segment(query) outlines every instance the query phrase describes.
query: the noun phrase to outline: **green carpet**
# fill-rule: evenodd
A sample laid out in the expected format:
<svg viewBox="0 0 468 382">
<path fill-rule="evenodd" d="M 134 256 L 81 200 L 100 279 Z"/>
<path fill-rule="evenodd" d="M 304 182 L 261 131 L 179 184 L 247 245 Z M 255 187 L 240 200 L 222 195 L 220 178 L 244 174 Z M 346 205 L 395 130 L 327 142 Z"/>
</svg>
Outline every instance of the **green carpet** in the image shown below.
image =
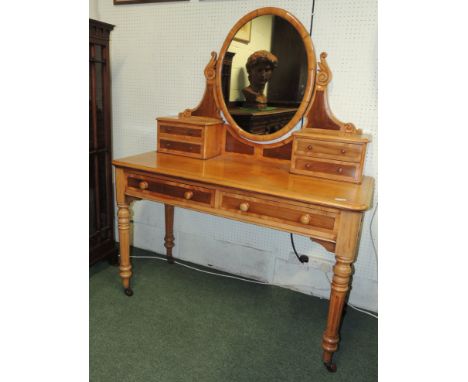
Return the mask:
<svg viewBox="0 0 468 382">
<path fill-rule="evenodd" d="M 195 381 L 206 382 L 243 381 L 247 382 L 358 381 L 377 381 L 377 320 L 348 307 L 341 331 L 342 339 L 340 349 L 334 356 L 339 370 L 334 374 L 327 372 L 321 361 L 321 338 L 326 322 L 328 301 L 278 287 L 259 285 L 202 273 L 158 260 L 148 259 L 133 259 L 132 298 L 123 293 L 117 267 L 102 262 L 90 269 L 90 339 L 90 382 L 136 382 L 141 381 L 176 382 Z M 134 249 L 133 255 L 152 255 L 145 251 Z"/>
</svg>

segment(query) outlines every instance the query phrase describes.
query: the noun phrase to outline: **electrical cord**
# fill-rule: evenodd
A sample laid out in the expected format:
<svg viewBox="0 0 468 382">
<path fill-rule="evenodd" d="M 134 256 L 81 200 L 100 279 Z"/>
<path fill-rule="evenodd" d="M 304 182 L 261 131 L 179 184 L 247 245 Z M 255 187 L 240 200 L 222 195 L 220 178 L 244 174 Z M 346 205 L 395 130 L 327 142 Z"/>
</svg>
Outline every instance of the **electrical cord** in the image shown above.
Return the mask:
<svg viewBox="0 0 468 382">
<path fill-rule="evenodd" d="M 181 263 L 177 261 L 174 261 L 174 264 L 177 264 L 187 268 L 205 273 L 218 276 L 222 276 L 228 278 L 235 279 L 252 283 L 265 285 L 269 285 L 269 283 L 258 281 L 253 280 L 245 278 L 228 275 L 204 270 Z M 148 259 L 155 259 L 164 261 L 168 260 L 164 257 L 152 256 L 130 256 L 131 258 Z"/>
<path fill-rule="evenodd" d="M 347 305 L 356 310 L 363 313 L 368 315 L 374 318 L 378 319 L 378 315 L 376 315 L 368 311 L 364 310 L 361 309 L 356 307 L 348 302 Z M 328 276 L 326 272 L 324 272 L 324 274 L 330 284 L 330 286 L 332 282 Z"/>
<path fill-rule="evenodd" d="M 309 35 L 312 36 L 312 30 L 314 14 L 315 2 L 315 0 L 313 0 L 312 4 L 311 21 Z"/>
<path fill-rule="evenodd" d="M 356 310 L 372 317 L 376 319 L 378 319 L 378 315 L 374 315 L 374 314 L 365 310 L 363 310 L 359 308 L 356 307 L 348 302 L 347 305 Z"/>
<path fill-rule="evenodd" d="M 208 271 L 194 267 L 181 263 L 177 261 L 174 261 L 174 264 L 180 265 L 189 269 L 212 275 L 224 277 L 252 283 L 257 284 L 266 285 L 270 285 L 282 287 L 293 287 L 298 285 L 280 284 L 273 284 L 265 282 L 257 281 L 245 278 L 224 274 L 213 272 Z M 167 261 L 166 257 L 152 256 L 130 256 L 131 258 L 142 259 L 155 259 L 163 261 Z M 376 316 L 369 312 L 360 309 L 348 303 L 348 307 L 349 306 L 354 309 L 371 316 L 375 318 L 379 318 Z M 329 291 L 331 288 L 314 288 L 315 290 L 322 291 Z M 326 279 L 331 283 L 326 273 L 324 272 Z"/>
<path fill-rule="evenodd" d="M 373 236 L 372 230 L 372 226 L 376 212 L 378 208 L 378 203 L 376 203 L 376 206 L 373 212 L 369 227 L 370 234 L 371 240 L 373 247 L 376 261 L 377 267 L 377 272 L 378 270 L 378 254 L 377 250 Z"/>
<path fill-rule="evenodd" d="M 293 235 L 294 234 L 290 233 L 291 243 L 295 254 L 298 259 L 301 263 L 308 263 L 309 261 L 309 260 L 308 256 L 304 255 L 299 255 L 296 250 L 294 242 Z"/>
<path fill-rule="evenodd" d="M 307 262 L 309 261 L 308 256 L 304 255 L 299 256 L 296 250 L 293 238 L 293 234 L 291 232 L 291 243 L 295 254 L 301 263 Z M 356 307 L 353 305 L 349 303 L 347 303 L 347 305 L 356 310 L 378 319 L 378 316 L 373 314 L 369 312 Z M 327 279 L 330 285 L 331 285 L 332 281 L 329 278 L 326 272 L 323 272 Z M 372 223 L 373 218 L 372 216 L 371 225 Z M 374 212 L 375 214 L 375 209 Z"/>
</svg>

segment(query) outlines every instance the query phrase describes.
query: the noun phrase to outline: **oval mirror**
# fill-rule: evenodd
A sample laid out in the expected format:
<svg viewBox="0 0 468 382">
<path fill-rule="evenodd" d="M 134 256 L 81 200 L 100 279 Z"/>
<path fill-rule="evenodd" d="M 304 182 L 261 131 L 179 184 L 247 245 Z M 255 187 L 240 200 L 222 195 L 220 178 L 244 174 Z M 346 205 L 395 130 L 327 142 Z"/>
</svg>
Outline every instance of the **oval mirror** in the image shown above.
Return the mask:
<svg viewBox="0 0 468 382">
<path fill-rule="evenodd" d="M 219 61 L 222 65 L 217 65 L 216 90 L 219 103 L 231 130 L 237 135 L 252 141 L 268 141 L 276 139 L 288 133 L 301 119 L 310 101 L 315 80 L 316 60 L 311 40 L 308 32 L 296 18 L 286 11 L 276 8 L 262 8 L 249 13 L 236 23 L 228 35 L 220 52 Z"/>
</svg>

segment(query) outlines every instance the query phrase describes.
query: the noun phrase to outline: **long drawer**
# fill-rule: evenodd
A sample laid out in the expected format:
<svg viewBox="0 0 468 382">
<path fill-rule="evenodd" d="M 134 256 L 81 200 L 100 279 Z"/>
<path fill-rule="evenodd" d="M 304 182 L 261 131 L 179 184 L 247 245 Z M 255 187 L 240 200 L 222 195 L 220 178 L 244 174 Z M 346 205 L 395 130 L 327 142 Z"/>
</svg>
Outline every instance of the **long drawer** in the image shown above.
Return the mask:
<svg viewBox="0 0 468 382">
<path fill-rule="evenodd" d="M 214 200 L 215 190 L 204 187 L 197 186 L 180 182 L 167 179 L 155 177 L 150 177 L 143 175 L 129 174 L 128 177 L 127 190 L 134 196 L 139 196 L 140 193 L 143 198 L 148 196 L 152 196 L 156 199 L 167 200 L 174 200 L 187 204 L 202 205 L 210 207 L 214 207 Z"/>
<path fill-rule="evenodd" d="M 336 228 L 338 212 L 330 209 L 325 209 L 296 204 L 289 204 L 265 198 L 248 196 L 240 193 L 235 193 L 221 192 L 220 202 L 218 208 L 223 211 L 227 212 L 236 219 L 262 223 L 268 222 L 271 227 L 271 222 L 275 222 L 276 227 L 287 231 L 302 233 L 306 235 L 314 235 L 330 241 L 336 240 Z"/>
</svg>

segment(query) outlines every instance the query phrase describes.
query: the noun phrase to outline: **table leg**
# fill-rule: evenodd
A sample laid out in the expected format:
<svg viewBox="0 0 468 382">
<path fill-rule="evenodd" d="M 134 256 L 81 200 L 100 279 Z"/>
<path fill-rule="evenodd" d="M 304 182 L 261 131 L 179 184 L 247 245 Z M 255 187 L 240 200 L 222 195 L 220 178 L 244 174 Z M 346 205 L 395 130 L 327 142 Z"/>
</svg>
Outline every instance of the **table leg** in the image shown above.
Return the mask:
<svg viewBox="0 0 468 382">
<path fill-rule="evenodd" d="M 324 351 L 323 356 L 323 361 L 327 369 L 332 372 L 336 371 L 336 366 L 332 361 L 333 354 L 337 351 L 339 342 L 339 330 L 341 325 L 343 310 L 347 295 L 349 290 L 352 271 L 352 265 L 355 259 L 356 255 L 359 238 L 362 217 L 362 213 L 348 212 L 342 212 L 340 218 L 338 234 L 335 251 L 336 264 L 333 268 L 333 279 L 331 285 L 331 290 L 327 323 L 326 329 L 323 335 L 322 347 Z"/>
<path fill-rule="evenodd" d="M 132 267 L 130 263 L 130 216 L 129 205 L 125 203 L 118 203 L 118 225 L 119 235 L 120 257 L 120 274 L 124 288 L 125 294 L 129 296 L 133 295 L 133 291 L 130 287 L 130 279 L 132 275 L 131 271 Z"/>
<path fill-rule="evenodd" d="M 127 184 L 127 179 L 124 170 L 120 168 L 115 168 L 116 192 L 116 198 L 118 209 L 117 215 L 118 219 L 119 244 L 120 250 L 120 264 L 119 266 L 120 274 L 124 288 L 125 293 L 128 297 L 134 294 L 130 286 L 130 279 L 132 275 L 130 260 L 130 214 L 129 205 L 132 199 L 125 195 L 125 191 Z"/>
<path fill-rule="evenodd" d="M 174 260 L 172 253 L 172 249 L 174 246 L 173 224 L 174 220 L 174 206 L 165 204 L 165 235 L 164 239 L 165 241 L 164 245 L 166 249 L 166 254 L 168 263 L 173 264 Z"/>
</svg>

